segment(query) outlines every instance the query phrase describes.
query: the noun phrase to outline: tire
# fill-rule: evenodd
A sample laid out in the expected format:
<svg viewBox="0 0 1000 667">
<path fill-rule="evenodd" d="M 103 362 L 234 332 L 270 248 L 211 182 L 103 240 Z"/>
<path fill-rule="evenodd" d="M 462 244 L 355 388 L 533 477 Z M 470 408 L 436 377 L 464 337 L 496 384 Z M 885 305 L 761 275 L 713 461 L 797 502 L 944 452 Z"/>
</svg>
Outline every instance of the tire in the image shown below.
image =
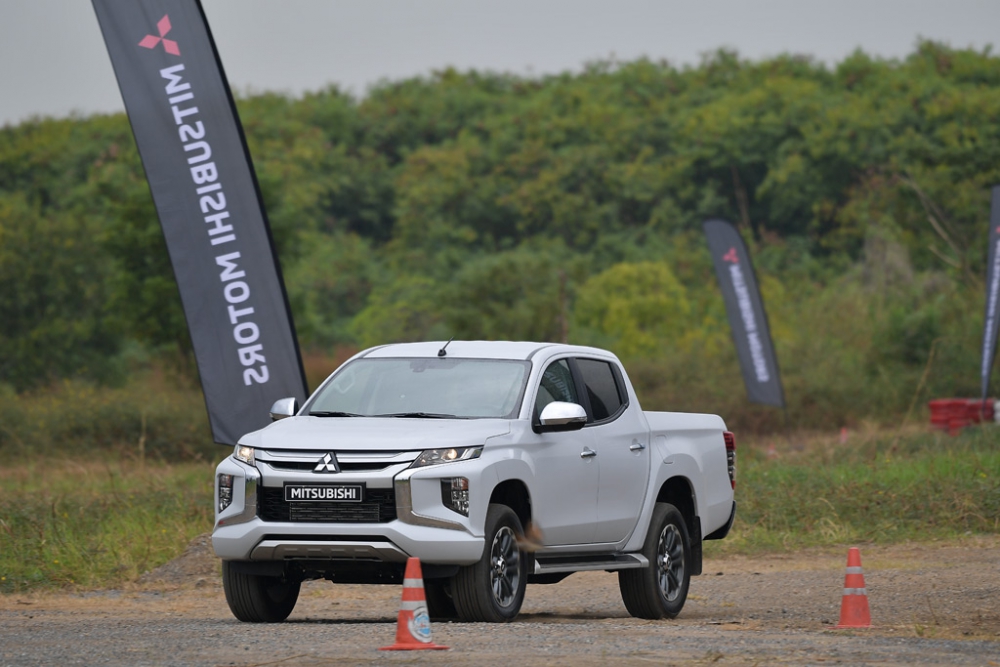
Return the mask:
<svg viewBox="0 0 1000 667">
<path fill-rule="evenodd" d="M 684 606 L 689 588 L 692 562 L 690 540 L 685 521 L 679 510 L 671 504 L 657 503 L 654 508 L 642 553 L 649 561 L 649 567 L 619 571 L 619 586 L 624 604 L 631 615 L 638 618 L 651 619 L 675 618 Z"/>
<path fill-rule="evenodd" d="M 518 549 L 515 536 L 523 533 L 521 523 L 514 511 L 505 505 L 491 504 L 488 508 L 486 519 L 484 552 L 481 561 L 473 565 L 462 567 L 454 577 L 452 585 L 453 600 L 459 618 L 463 621 L 500 623 L 512 621 L 519 613 L 524 597 L 527 580 L 527 555 Z"/>
<path fill-rule="evenodd" d="M 257 623 L 264 622 L 274 623 L 284 621 L 291 613 L 297 601 L 300 589 L 300 582 L 277 577 L 241 573 L 236 571 L 228 561 L 222 561 L 222 575 L 226 600 L 234 616 L 240 621 Z"/>
<path fill-rule="evenodd" d="M 424 581 L 424 588 L 429 617 L 433 621 L 457 619 L 458 615 L 451 593 L 451 579 L 430 579 Z"/>
</svg>

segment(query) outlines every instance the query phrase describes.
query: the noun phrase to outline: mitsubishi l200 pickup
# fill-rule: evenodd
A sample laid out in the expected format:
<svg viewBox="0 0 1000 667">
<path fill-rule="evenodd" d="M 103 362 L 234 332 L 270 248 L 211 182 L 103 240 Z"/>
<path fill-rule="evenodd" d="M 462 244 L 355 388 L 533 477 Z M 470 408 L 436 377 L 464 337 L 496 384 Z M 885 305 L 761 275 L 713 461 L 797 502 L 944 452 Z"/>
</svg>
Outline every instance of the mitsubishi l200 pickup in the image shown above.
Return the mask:
<svg viewBox="0 0 1000 667">
<path fill-rule="evenodd" d="M 631 615 L 646 619 L 675 618 L 685 604 L 691 576 L 702 573 L 702 540 L 725 538 L 735 517 L 735 442 L 721 418 L 715 415 L 643 411 L 623 366 L 613 353 L 591 347 L 529 342 L 453 341 L 385 345 L 360 352 L 337 369 L 300 407 L 294 399 L 279 399 L 271 410 L 272 424 L 241 437 L 233 453 L 216 468 L 213 546 L 221 560 L 225 597 L 235 618 L 250 622 L 277 622 L 289 617 L 304 580 L 325 579 L 335 583 L 401 583 L 408 557 L 420 558 L 430 617 L 491 622 L 509 622 L 519 613 L 528 583 L 553 584 L 574 572 L 589 570 L 617 571 L 622 599 Z"/>
</svg>

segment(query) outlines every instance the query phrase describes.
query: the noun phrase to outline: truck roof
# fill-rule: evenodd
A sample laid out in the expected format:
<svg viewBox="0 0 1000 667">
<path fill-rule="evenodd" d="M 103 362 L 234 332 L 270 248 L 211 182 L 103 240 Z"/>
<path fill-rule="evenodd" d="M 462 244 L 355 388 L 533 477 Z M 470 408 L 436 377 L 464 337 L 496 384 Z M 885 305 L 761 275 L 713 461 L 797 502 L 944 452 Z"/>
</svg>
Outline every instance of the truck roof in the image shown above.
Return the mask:
<svg viewBox="0 0 1000 667">
<path fill-rule="evenodd" d="M 464 341 L 454 340 L 450 342 L 442 341 L 392 344 L 372 348 L 362 353 L 358 356 L 370 358 L 411 357 L 437 357 L 439 351 L 447 344 L 446 351 L 448 357 L 495 359 L 528 360 L 541 350 L 546 349 L 546 356 L 559 352 L 568 352 L 606 357 L 611 356 L 609 352 L 595 348 L 557 343 L 517 341 Z"/>
</svg>

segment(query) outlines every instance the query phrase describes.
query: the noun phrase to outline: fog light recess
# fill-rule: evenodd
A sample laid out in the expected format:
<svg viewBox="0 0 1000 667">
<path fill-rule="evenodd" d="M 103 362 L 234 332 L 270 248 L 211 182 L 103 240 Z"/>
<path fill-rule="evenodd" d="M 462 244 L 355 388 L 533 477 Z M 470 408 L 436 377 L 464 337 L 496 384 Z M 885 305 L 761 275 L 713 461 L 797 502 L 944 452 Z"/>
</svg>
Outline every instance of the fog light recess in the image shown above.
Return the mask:
<svg viewBox="0 0 1000 667">
<path fill-rule="evenodd" d="M 441 484 L 442 502 L 445 507 L 464 516 L 469 516 L 469 479 L 462 477 L 441 479 Z"/>
<path fill-rule="evenodd" d="M 220 474 L 218 477 L 218 511 L 222 512 L 231 505 L 233 497 L 233 475 L 229 474 Z"/>
</svg>

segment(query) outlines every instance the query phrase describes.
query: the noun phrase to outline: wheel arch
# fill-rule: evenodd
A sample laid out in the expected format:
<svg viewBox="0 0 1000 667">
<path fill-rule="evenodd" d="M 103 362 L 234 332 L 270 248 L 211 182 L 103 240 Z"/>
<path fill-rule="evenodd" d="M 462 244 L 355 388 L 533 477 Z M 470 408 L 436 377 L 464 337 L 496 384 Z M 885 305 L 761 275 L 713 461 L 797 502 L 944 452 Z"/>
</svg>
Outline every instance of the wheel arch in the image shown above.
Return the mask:
<svg viewBox="0 0 1000 667">
<path fill-rule="evenodd" d="M 702 571 L 702 540 L 701 521 L 697 513 L 694 486 L 685 476 L 675 476 L 666 480 L 661 486 L 657 493 L 656 502 L 668 503 L 676 507 L 684 518 L 690 541 L 692 560 L 691 575 L 700 575 Z"/>
<path fill-rule="evenodd" d="M 529 523 L 532 515 L 530 493 L 526 484 L 521 479 L 508 479 L 499 483 L 493 490 L 489 500 L 490 504 L 502 504 L 511 508 L 518 517 L 522 525 L 526 527 Z"/>
<path fill-rule="evenodd" d="M 692 517 L 696 516 L 693 486 L 686 477 L 675 476 L 664 481 L 657 493 L 656 502 L 663 502 L 672 504 L 679 509 L 689 524 Z"/>
</svg>

